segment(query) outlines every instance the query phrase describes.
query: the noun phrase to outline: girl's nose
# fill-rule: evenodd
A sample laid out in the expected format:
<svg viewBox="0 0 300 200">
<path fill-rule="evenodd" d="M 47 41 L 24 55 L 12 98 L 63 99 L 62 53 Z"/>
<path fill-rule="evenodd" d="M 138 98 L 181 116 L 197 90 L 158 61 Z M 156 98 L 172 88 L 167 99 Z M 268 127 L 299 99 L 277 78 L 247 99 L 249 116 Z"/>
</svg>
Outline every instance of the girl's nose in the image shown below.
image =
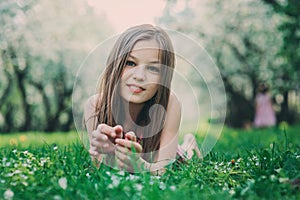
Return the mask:
<svg viewBox="0 0 300 200">
<path fill-rule="evenodd" d="M 138 81 L 144 81 L 145 79 L 145 66 L 139 66 L 135 67 L 133 74 L 133 78 Z"/>
</svg>

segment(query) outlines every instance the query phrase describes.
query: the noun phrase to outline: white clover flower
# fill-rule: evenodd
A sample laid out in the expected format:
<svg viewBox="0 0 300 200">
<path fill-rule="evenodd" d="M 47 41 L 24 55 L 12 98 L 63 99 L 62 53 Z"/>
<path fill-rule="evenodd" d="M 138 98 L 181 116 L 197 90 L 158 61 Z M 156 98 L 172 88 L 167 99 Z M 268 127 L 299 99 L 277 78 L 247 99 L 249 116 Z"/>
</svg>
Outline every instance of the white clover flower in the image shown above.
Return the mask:
<svg viewBox="0 0 300 200">
<path fill-rule="evenodd" d="M 64 177 L 63 177 L 59 179 L 58 182 L 59 186 L 63 189 L 65 190 L 67 187 L 67 179 Z"/>
<path fill-rule="evenodd" d="M 11 189 L 7 189 L 4 193 L 4 199 L 7 200 L 11 200 L 13 198 L 14 194 L 14 193 Z"/>
<path fill-rule="evenodd" d="M 171 185 L 173 186 L 170 186 L 170 190 L 175 191 L 176 190 L 176 186 L 175 185 Z"/>
<path fill-rule="evenodd" d="M 62 200 L 62 197 L 58 195 L 56 195 L 52 198 L 55 200 Z"/>
<path fill-rule="evenodd" d="M 54 146 L 53 149 L 55 151 L 59 148 L 56 146 Z"/>
<path fill-rule="evenodd" d="M 278 173 L 281 173 L 279 172 L 283 169 L 279 168 L 274 170 Z"/>
<path fill-rule="evenodd" d="M 270 180 L 273 181 L 277 178 L 276 177 L 273 173 L 271 176 L 270 174 Z"/>
<path fill-rule="evenodd" d="M 85 176 L 90 177 L 90 174 L 88 173 L 85 174 L 87 175 Z"/>
<path fill-rule="evenodd" d="M 112 186 L 115 187 L 117 187 L 119 185 L 120 181 L 119 177 L 118 177 L 114 175 L 112 175 L 111 178 L 112 182 Z"/>
<path fill-rule="evenodd" d="M 279 180 L 280 184 L 281 183 L 289 181 L 289 178 L 284 178 L 280 177 Z"/>
<path fill-rule="evenodd" d="M 118 173 L 119 175 L 124 176 L 125 174 L 126 173 L 122 170 L 121 169 Z"/>
<path fill-rule="evenodd" d="M 141 191 L 143 187 L 143 185 L 141 184 L 135 184 L 136 189 L 139 191 Z"/>
<path fill-rule="evenodd" d="M 131 175 L 127 176 L 125 180 L 128 180 L 133 181 L 138 179 L 139 177 L 135 175 L 129 174 Z"/>
<path fill-rule="evenodd" d="M 230 191 L 229 189 L 229 194 L 232 195 L 236 194 L 235 193 L 235 192 L 232 188 Z"/>
<path fill-rule="evenodd" d="M 160 182 L 159 187 L 161 190 L 165 190 L 166 188 L 166 186 L 164 182 Z"/>
</svg>

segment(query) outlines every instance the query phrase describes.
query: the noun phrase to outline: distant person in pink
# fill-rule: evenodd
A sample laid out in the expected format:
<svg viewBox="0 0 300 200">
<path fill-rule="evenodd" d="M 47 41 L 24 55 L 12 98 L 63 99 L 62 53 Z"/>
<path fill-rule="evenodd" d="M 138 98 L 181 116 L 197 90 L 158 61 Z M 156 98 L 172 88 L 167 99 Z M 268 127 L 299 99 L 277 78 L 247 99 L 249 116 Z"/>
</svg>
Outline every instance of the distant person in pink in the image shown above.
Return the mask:
<svg viewBox="0 0 300 200">
<path fill-rule="evenodd" d="M 258 90 L 258 92 L 255 99 L 255 110 L 254 127 L 261 128 L 261 127 L 265 127 L 274 126 L 276 123 L 276 118 L 271 98 L 268 92 L 268 88 L 266 84 L 260 84 Z"/>
</svg>

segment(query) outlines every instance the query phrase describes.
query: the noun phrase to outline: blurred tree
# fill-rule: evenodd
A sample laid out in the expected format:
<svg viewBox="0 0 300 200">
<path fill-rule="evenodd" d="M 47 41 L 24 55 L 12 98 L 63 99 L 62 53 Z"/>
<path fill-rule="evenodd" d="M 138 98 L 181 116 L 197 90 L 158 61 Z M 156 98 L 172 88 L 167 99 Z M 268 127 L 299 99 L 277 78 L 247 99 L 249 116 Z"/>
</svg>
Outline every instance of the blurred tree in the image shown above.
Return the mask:
<svg viewBox="0 0 300 200">
<path fill-rule="evenodd" d="M 279 31 L 282 33 L 283 41 L 279 51 L 278 56 L 281 57 L 282 61 L 280 73 L 278 73 L 276 78 L 280 83 L 281 87 L 279 88 L 281 93 L 283 94 L 283 100 L 281 106 L 280 119 L 292 123 L 295 119 L 295 109 L 290 108 L 289 102 L 289 92 L 294 91 L 300 90 L 300 26 L 300 0 L 285 0 L 281 1 L 277 0 L 261 0 L 273 8 L 275 12 L 284 17 L 284 20 L 277 26 Z"/>
<path fill-rule="evenodd" d="M 92 8 L 83 0 L 72 1 L 72 3 L 57 0 L 51 1 L 32 0 L 30 1 L 2 1 L 0 4 L 0 26 L 2 27 L 0 31 L 0 81 L 0 132 L 37 130 L 50 131 L 62 130 L 65 131 L 70 130 L 73 124 L 71 101 L 74 80 L 78 69 L 82 61 L 91 49 L 106 37 L 112 30 L 108 24 L 104 16 L 96 14 Z"/>
<path fill-rule="evenodd" d="M 275 75 L 273 69 L 279 67 L 279 61 L 275 57 L 281 43 L 281 39 L 280 35 L 276 29 L 277 24 L 281 19 L 273 14 L 271 10 L 261 2 L 253 0 L 241 1 L 235 1 L 231 0 L 225 1 L 220 0 L 200 1 L 191 1 L 193 0 L 179 1 L 174 0 L 168 1 L 163 16 L 157 21 L 161 24 L 188 34 L 198 38 L 212 56 L 220 70 L 224 83 L 227 94 L 228 104 L 228 112 L 226 122 L 229 126 L 242 127 L 247 123 L 252 123 L 254 112 L 254 101 L 257 85 L 263 81 L 271 84 L 272 80 Z"/>
</svg>

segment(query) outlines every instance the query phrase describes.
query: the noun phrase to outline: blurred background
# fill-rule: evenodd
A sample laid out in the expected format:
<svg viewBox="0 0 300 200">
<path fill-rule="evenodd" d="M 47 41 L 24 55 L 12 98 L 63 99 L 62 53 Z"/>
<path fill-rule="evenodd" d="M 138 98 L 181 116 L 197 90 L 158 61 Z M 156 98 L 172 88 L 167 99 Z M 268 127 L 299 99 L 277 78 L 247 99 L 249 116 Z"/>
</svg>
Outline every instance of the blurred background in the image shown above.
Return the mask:
<svg viewBox="0 0 300 200">
<path fill-rule="evenodd" d="M 98 44 L 109 37 L 121 32 L 128 27 L 142 23 L 153 23 L 163 27 L 184 33 L 200 42 L 219 68 L 224 84 L 227 97 L 227 104 L 226 125 L 235 128 L 246 128 L 252 125 L 254 117 L 256 91 L 261 82 L 268 84 L 278 123 L 300 124 L 300 0 L 226 0 L 188 0 L 118 1 L 75 0 L 71 2 L 58 0 L 47 1 L 37 0 L 0 0 L 0 133 L 5 133 L 29 131 L 41 131 L 45 132 L 70 131 L 75 129 L 72 111 L 72 98 L 73 86 L 77 72 L 82 62 L 91 50 Z M 199 88 L 204 87 L 199 83 Z"/>
</svg>

